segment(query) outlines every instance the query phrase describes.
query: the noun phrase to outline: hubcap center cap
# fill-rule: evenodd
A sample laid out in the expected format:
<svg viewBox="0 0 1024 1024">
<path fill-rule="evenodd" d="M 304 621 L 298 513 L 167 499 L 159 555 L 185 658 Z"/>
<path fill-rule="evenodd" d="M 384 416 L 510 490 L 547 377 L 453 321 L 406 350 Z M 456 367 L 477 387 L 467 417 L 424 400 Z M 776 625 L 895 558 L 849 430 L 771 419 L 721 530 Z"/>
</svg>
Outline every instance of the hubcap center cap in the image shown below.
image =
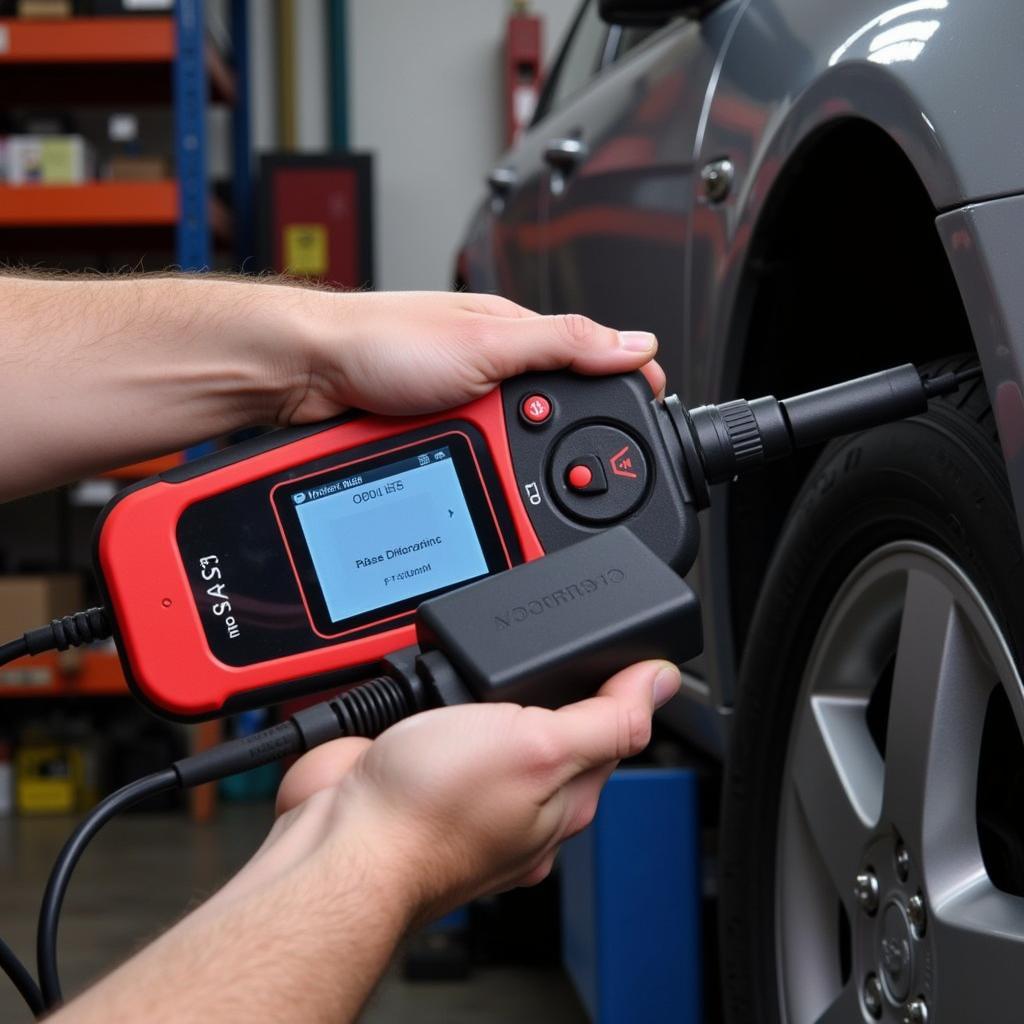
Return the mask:
<svg viewBox="0 0 1024 1024">
<path fill-rule="evenodd" d="M 883 920 L 878 951 L 879 973 L 892 1000 L 897 1003 L 903 1003 L 909 995 L 913 971 L 911 929 L 903 909 L 897 902 L 890 902 L 886 908 Z"/>
</svg>

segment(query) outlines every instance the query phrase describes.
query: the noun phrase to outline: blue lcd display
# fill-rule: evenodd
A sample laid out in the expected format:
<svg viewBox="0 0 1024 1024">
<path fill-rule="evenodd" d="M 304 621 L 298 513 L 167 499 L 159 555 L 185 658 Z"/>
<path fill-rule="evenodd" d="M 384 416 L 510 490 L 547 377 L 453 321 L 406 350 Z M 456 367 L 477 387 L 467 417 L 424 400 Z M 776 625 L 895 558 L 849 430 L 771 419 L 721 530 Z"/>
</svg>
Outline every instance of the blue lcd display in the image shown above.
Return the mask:
<svg viewBox="0 0 1024 1024">
<path fill-rule="evenodd" d="M 488 567 L 449 446 L 443 446 L 356 474 L 326 480 L 290 494 L 330 619 L 338 622 L 485 575 Z"/>
</svg>

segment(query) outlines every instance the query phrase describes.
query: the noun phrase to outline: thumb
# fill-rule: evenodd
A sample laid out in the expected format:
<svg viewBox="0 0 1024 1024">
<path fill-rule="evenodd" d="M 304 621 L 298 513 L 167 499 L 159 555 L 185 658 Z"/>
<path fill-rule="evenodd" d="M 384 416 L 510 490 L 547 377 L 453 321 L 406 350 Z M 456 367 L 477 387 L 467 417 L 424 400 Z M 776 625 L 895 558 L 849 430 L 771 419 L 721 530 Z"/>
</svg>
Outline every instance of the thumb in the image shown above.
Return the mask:
<svg viewBox="0 0 1024 1024">
<path fill-rule="evenodd" d="M 661 661 L 649 661 L 633 665 L 611 678 L 595 696 L 554 711 L 554 733 L 571 755 L 567 762 L 565 780 L 587 770 L 640 753 L 650 741 L 652 713 L 678 691 L 681 673 L 674 665 Z"/>
<path fill-rule="evenodd" d="M 628 372 L 639 368 L 651 360 L 657 352 L 657 339 L 652 333 L 639 331 L 617 331 L 577 314 L 504 318 L 496 321 L 478 350 L 495 372 L 496 381 L 532 370 L 551 370 L 569 368 L 583 374 L 603 374 Z"/>
<path fill-rule="evenodd" d="M 279 788 L 276 803 L 275 812 L 278 816 L 292 809 L 319 791 L 333 786 L 351 769 L 356 761 L 371 744 L 369 739 L 354 737 L 346 737 L 329 742 L 317 747 L 300 757 L 287 772 Z"/>
</svg>

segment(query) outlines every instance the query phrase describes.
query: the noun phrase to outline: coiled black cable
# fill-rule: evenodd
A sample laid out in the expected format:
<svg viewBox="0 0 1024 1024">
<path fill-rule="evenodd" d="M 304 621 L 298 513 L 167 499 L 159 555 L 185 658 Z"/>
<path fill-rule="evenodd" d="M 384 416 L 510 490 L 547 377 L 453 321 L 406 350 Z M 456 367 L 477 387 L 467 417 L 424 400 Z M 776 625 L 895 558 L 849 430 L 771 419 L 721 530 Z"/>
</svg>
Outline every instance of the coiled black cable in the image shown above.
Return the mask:
<svg viewBox="0 0 1024 1024">
<path fill-rule="evenodd" d="M 24 637 L 20 637 L 14 640 L 0 644 L 0 666 L 27 655 L 29 651 Z"/>
<path fill-rule="evenodd" d="M 0 666 L 24 657 L 52 650 L 64 651 L 68 648 L 108 638 L 112 631 L 109 617 L 103 608 L 96 607 L 51 621 L 48 625 L 27 632 L 20 637 L 0 645 Z M 40 1015 L 46 1008 L 40 989 L 25 966 L 7 944 L 0 940 L 0 967 L 16 987 L 34 1014 Z"/>
<path fill-rule="evenodd" d="M 100 829 L 114 816 L 152 796 L 180 787 L 179 775 L 172 767 L 144 777 L 126 785 L 101 801 L 78 826 L 64 845 L 51 872 L 44 894 L 39 917 L 37 935 L 37 966 L 42 999 L 45 1009 L 50 1010 L 57 1006 L 62 998 L 57 965 L 57 935 L 60 912 L 72 873 L 87 845 Z"/>
<path fill-rule="evenodd" d="M 954 392 L 965 383 L 982 377 L 982 370 L 980 365 L 975 365 L 960 371 L 945 373 L 932 378 L 921 377 L 925 393 L 929 398 L 943 396 Z"/>
<path fill-rule="evenodd" d="M 17 989 L 34 1015 L 39 1016 L 44 1012 L 45 1008 L 39 988 L 35 980 L 22 962 L 8 945 L 0 938 L 0 967 L 5 972 Z"/>
<path fill-rule="evenodd" d="M 301 752 L 326 741 L 343 736 L 364 736 L 371 739 L 424 705 L 414 696 L 409 679 L 404 682 L 384 675 L 357 686 L 336 697 L 300 711 L 290 719 L 249 736 L 239 738 L 178 761 L 173 766 L 126 785 L 100 802 L 75 830 L 59 854 L 47 884 L 40 911 L 37 934 L 37 963 L 41 993 L 41 1006 L 50 1011 L 63 999 L 57 964 L 57 934 L 62 905 L 74 869 L 89 842 L 110 818 L 154 795 L 177 788 L 185 788 L 211 781 Z M 31 978 L 12 952 L 14 970 L 20 969 L 31 983 Z M 21 992 L 19 980 L 9 969 L 8 973 Z"/>
</svg>

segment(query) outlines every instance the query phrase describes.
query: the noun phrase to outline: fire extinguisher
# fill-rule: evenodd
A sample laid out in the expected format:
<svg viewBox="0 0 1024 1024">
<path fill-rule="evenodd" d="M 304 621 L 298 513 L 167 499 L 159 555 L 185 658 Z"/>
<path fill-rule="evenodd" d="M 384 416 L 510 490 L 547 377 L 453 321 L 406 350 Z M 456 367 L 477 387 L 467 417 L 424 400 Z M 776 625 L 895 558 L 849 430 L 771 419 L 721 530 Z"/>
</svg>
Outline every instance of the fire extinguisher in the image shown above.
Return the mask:
<svg viewBox="0 0 1024 1024">
<path fill-rule="evenodd" d="M 530 13 L 529 0 L 516 0 L 508 20 L 505 54 L 506 140 L 508 145 L 513 144 L 532 119 L 537 103 L 541 82 L 542 18 Z"/>
</svg>

